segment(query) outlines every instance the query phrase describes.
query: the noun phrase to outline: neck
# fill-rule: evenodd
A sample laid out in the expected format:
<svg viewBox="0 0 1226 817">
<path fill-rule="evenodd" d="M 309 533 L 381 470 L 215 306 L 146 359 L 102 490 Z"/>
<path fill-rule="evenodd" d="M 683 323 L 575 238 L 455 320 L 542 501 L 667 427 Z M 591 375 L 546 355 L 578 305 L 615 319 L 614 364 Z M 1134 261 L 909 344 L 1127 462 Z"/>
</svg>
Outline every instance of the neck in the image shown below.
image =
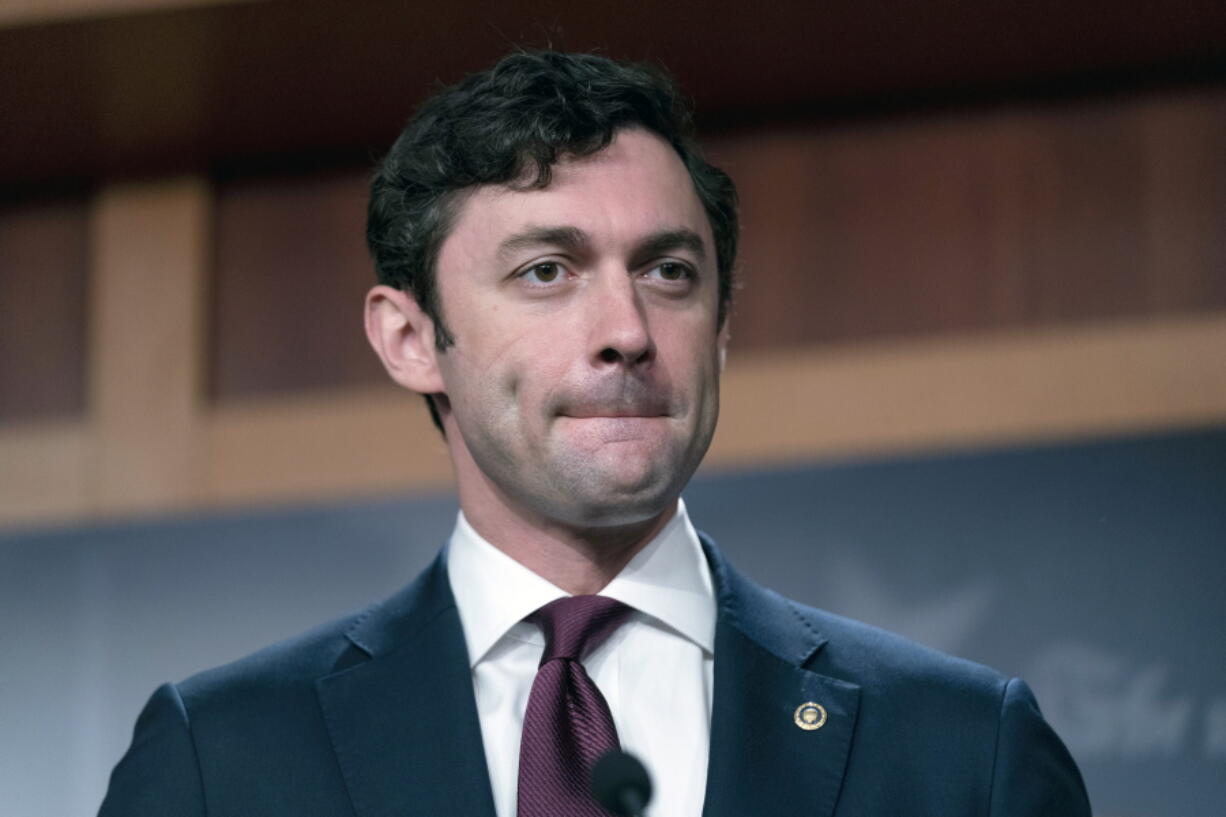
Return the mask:
<svg viewBox="0 0 1226 817">
<path fill-rule="evenodd" d="M 629 562 L 663 527 L 676 513 L 676 501 L 655 517 L 632 524 L 593 528 L 580 528 L 515 512 L 505 507 L 471 506 L 460 498 L 465 517 L 476 532 L 500 550 L 546 580 L 573 595 L 595 594 L 608 585 Z"/>
<path fill-rule="evenodd" d="M 455 423 L 446 417 L 448 448 L 455 468 L 460 505 L 468 522 L 482 538 L 538 575 L 572 595 L 594 594 L 602 590 L 663 527 L 676 513 L 678 502 L 676 496 L 665 502 L 662 510 L 644 519 L 603 525 L 595 520 L 566 520 L 510 497 L 476 465 Z"/>
</svg>

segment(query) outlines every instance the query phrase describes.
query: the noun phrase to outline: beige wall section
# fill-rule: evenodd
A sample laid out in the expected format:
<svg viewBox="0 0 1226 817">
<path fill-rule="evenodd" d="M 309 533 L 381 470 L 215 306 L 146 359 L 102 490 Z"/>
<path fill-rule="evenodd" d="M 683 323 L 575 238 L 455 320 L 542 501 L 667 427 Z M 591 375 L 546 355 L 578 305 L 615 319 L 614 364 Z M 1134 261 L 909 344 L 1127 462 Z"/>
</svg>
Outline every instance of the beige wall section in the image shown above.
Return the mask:
<svg viewBox="0 0 1226 817">
<path fill-rule="evenodd" d="M 1226 423 L 1226 313 L 1201 318 L 1119 323 L 1099 326 L 753 353 L 731 359 L 723 380 L 720 428 L 705 465 L 718 468 L 1080 437 Z M 451 486 L 445 449 L 417 397 L 390 387 L 354 390 L 325 396 L 250 402 L 214 410 L 206 421 L 209 471 L 198 498 L 205 504 L 236 504 Z"/>
<path fill-rule="evenodd" d="M 1226 313 L 1211 316 L 884 343 L 861 344 L 754 354 L 730 363 L 724 382 L 720 430 L 707 461 L 716 466 L 760 463 L 1097 436 L 1219 424 L 1226 420 Z"/>
<path fill-rule="evenodd" d="M 90 474 L 95 511 L 107 514 L 186 504 L 198 479 L 199 414 L 203 405 L 204 296 L 211 206 L 207 183 L 195 177 L 149 183 L 119 185 L 104 190 L 96 200 L 93 225 L 94 258 L 90 353 L 90 408 L 94 458 Z"/>
<path fill-rule="evenodd" d="M 85 424 L 78 422 L 59 422 L 0 426 L 0 527 L 48 521 L 81 519 L 88 516 L 91 503 L 90 484 L 91 436 Z"/>
<path fill-rule="evenodd" d="M 451 473 L 446 448 L 431 423 L 422 399 L 390 385 L 383 387 L 364 387 L 328 393 L 298 394 L 290 398 L 237 401 L 213 408 L 205 424 L 207 468 L 198 487 L 197 500 L 204 505 L 230 505 L 450 487 Z"/>
<path fill-rule="evenodd" d="M 724 379 L 721 426 L 706 466 L 717 468 L 1128 433 L 1226 423 L 1226 312 L 1207 316 L 903 342 L 859 344 L 756 353 L 731 360 Z M 236 403 L 195 414 L 184 411 L 180 398 L 128 404 L 143 419 L 102 428 L 99 470 L 127 486 L 93 497 L 77 485 L 81 442 L 71 429 L 0 435 L 0 460 L 13 466 L 0 484 L 0 526 L 81 519 L 104 513 L 260 504 L 448 487 L 451 481 L 444 450 L 416 397 L 389 387 Z M 33 480 L 14 493 L 9 486 L 25 473 Z M 39 489 L 66 486 L 52 500 Z M 136 377 L 134 390 L 150 390 L 153 384 Z M 184 416 L 195 417 L 195 435 L 184 428 Z"/>
<path fill-rule="evenodd" d="M 93 200 L 90 219 L 91 260 L 87 420 L 79 422 L 18 424 L 0 430 L 0 524 L 82 519 L 180 507 L 192 503 L 200 475 L 198 442 L 203 402 L 203 309 L 211 203 L 207 183 L 194 177 L 105 187 Z"/>
</svg>

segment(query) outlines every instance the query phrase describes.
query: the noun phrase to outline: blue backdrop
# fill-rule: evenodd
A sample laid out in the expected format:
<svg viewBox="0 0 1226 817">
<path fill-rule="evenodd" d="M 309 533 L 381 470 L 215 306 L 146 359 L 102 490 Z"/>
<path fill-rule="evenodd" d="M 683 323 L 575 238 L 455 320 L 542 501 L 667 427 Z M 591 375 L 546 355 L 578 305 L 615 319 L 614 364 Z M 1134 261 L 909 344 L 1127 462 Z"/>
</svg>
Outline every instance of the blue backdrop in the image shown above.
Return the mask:
<svg viewBox="0 0 1226 817">
<path fill-rule="evenodd" d="M 873 623 L 1029 680 L 1047 714 L 1082 765 L 1097 814 L 1220 817 L 1226 796 L 1226 429 L 1114 441 L 699 476 L 685 496 L 693 517 L 746 573 L 796 599 Z M 155 685 L 234 658 L 394 591 L 429 561 L 453 524 L 454 498 L 440 496 L 5 535 L 0 538 L 0 791 L 10 817 L 92 814 L 100 801 L 110 768 L 126 747 L 135 715 Z"/>
</svg>

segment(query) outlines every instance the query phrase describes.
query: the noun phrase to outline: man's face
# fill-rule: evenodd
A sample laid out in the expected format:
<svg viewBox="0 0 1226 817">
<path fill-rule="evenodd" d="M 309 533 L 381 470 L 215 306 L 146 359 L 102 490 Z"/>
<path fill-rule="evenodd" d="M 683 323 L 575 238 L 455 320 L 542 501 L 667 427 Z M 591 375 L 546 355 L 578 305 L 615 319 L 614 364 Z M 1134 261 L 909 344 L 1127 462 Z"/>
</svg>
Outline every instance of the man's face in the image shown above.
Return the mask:
<svg viewBox="0 0 1226 817">
<path fill-rule="evenodd" d="M 610 146 L 596 155 L 558 162 L 547 189 L 522 191 L 493 186 L 478 188 L 463 201 L 455 225 L 440 251 L 436 273 L 443 312 L 456 344 L 437 357 L 447 399 L 443 402 L 448 442 L 454 452 L 462 497 L 483 496 L 563 524 L 587 527 L 644 522 L 669 508 L 705 454 L 715 428 L 725 336 L 717 324 L 717 266 L 711 228 L 684 165 L 670 146 L 654 134 L 634 129 L 621 131 Z"/>
</svg>

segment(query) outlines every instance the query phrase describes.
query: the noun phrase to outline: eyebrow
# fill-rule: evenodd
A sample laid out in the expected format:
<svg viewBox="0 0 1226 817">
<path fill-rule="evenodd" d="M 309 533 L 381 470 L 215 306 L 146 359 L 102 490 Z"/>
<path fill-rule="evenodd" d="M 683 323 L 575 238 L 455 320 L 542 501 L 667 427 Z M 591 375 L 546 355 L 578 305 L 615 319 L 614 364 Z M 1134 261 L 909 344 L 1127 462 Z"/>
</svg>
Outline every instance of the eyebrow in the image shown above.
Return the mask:
<svg viewBox="0 0 1226 817">
<path fill-rule="evenodd" d="M 637 247 L 634 254 L 636 260 L 641 258 L 644 262 L 657 256 L 681 249 L 690 251 L 701 261 L 706 259 L 706 248 L 701 236 L 687 227 L 663 231 L 652 234 Z"/>
<path fill-rule="evenodd" d="M 522 250 L 545 246 L 555 247 L 570 252 L 578 252 L 591 245 L 590 236 L 582 229 L 571 226 L 542 226 L 530 227 L 503 240 L 498 247 L 499 254 L 505 256 Z M 633 254 L 636 263 L 641 259 L 645 261 L 662 254 L 680 249 L 689 250 L 701 260 L 706 259 L 706 247 L 701 236 L 693 230 L 686 228 L 677 228 L 659 231 L 648 236 L 635 247 Z"/>
<path fill-rule="evenodd" d="M 508 237 L 499 244 L 498 253 L 504 256 L 523 250 L 544 246 L 550 246 L 573 252 L 589 244 L 590 240 L 586 232 L 578 228 L 569 226 L 547 226 L 545 227 L 532 227 Z"/>
</svg>

